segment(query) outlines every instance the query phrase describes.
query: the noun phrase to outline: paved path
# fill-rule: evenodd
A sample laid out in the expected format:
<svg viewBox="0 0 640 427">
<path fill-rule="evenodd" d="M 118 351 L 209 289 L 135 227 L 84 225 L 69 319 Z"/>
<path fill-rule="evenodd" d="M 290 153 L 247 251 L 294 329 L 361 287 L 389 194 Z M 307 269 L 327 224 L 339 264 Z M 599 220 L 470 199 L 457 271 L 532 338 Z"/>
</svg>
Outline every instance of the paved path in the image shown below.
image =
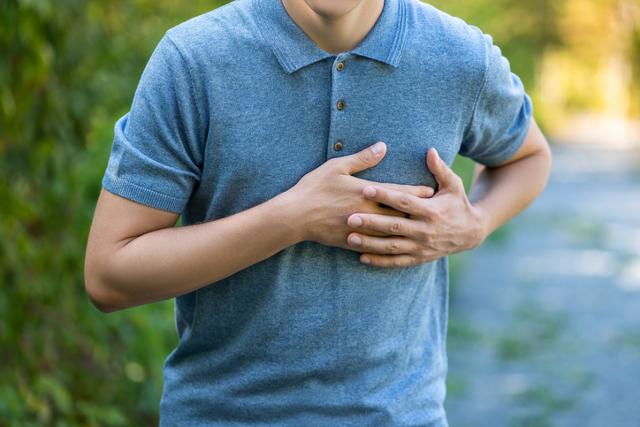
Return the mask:
<svg viewBox="0 0 640 427">
<path fill-rule="evenodd" d="M 497 232 L 481 248 L 452 257 L 464 267 L 453 271 L 449 329 L 449 369 L 447 409 L 451 427 L 554 426 L 607 427 L 611 426 L 640 427 L 640 149 L 635 152 L 583 146 L 554 146 L 553 173 L 545 191 L 528 209 Z"/>
</svg>

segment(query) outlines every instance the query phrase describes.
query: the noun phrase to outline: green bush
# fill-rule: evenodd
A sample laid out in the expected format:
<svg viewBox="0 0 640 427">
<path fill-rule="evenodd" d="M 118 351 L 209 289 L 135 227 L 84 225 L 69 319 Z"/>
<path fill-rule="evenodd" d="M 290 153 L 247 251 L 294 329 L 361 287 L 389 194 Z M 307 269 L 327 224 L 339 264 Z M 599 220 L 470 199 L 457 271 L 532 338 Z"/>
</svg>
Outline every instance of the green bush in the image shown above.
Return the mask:
<svg viewBox="0 0 640 427">
<path fill-rule="evenodd" d="M 7 1 L 0 3 L 0 114 L 0 299 L 0 420 L 0 424 L 13 426 L 44 425 L 157 425 L 157 409 L 162 383 L 162 361 L 177 341 L 171 301 L 104 315 L 93 307 L 85 294 L 83 278 L 84 252 L 88 231 L 112 141 L 114 123 L 129 107 L 135 87 L 148 57 L 165 30 L 187 18 L 216 7 L 224 2 L 118 1 Z"/>
</svg>

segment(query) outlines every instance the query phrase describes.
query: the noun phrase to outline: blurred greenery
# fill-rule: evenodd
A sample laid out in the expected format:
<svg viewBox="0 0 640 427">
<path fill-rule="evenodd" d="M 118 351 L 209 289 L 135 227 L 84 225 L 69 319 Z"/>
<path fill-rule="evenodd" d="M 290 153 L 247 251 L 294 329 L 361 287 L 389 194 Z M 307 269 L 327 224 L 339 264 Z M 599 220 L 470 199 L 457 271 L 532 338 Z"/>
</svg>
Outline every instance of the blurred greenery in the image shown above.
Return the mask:
<svg viewBox="0 0 640 427">
<path fill-rule="evenodd" d="M 157 409 L 162 383 L 162 361 L 177 341 L 171 300 L 105 315 L 93 308 L 83 290 L 83 267 L 86 238 L 111 144 L 115 120 L 128 110 L 135 87 L 149 55 L 166 29 L 188 18 L 220 6 L 226 1 L 113 0 L 109 1 L 53 0 L 6 0 L 0 3 L 0 137 L 0 313 L 0 346 L 0 424 L 12 426 L 51 425 L 59 426 L 148 425 L 157 424 Z M 432 4 L 466 19 L 493 35 L 525 83 L 535 94 L 538 76 L 535 72 L 545 51 L 549 46 L 577 46 L 583 58 L 601 55 L 602 41 L 588 46 L 590 38 L 608 30 L 590 27 L 585 44 L 572 39 L 564 11 L 571 0 L 467 0 L 456 2 L 436 1 Z M 636 30 L 628 56 L 632 60 L 635 77 L 640 61 L 640 36 Z M 455 167 L 469 185 L 473 164 L 467 159 L 457 158 Z M 587 99 L 568 97 L 567 104 L 598 104 L 586 94 Z M 617 2 L 601 0 L 597 4 L 599 13 Z"/>
<path fill-rule="evenodd" d="M 176 341 L 171 301 L 104 315 L 92 307 L 83 290 L 83 267 L 86 238 L 112 141 L 114 120 L 128 109 L 140 74 L 154 46 L 167 28 L 223 2 L 192 1 L 187 4 L 169 1 L 92 1 L 8 1 L 0 2 L 0 48 L 3 58 L 0 68 L 0 275 L 3 284 L 0 294 L 0 346 L 0 424 L 13 426 L 48 425 L 157 425 L 157 409 L 162 378 L 162 362 Z"/>
<path fill-rule="evenodd" d="M 509 60 L 512 69 L 522 80 L 534 103 L 534 113 L 545 134 L 556 130 L 576 113 L 593 112 L 599 115 L 609 115 L 640 118 L 640 3 L 636 0 L 601 0 L 595 1 L 573 0 L 467 0 L 460 1 L 433 0 L 428 3 L 481 28 L 484 32 L 492 35 L 495 42 Z"/>
</svg>

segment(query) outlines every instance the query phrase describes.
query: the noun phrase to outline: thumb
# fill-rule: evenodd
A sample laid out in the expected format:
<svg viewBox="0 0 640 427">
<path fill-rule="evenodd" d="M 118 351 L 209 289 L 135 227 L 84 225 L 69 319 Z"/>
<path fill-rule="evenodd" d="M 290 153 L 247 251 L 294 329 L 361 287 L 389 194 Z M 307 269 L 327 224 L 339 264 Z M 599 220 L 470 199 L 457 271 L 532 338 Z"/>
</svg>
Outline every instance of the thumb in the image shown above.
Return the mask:
<svg viewBox="0 0 640 427">
<path fill-rule="evenodd" d="M 432 147 L 428 151 L 426 160 L 427 166 L 430 171 L 434 176 L 438 184 L 438 191 L 439 191 L 445 188 L 452 190 L 457 190 L 461 182 L 460 178 L 446 163 L 439 155 L 436 148 Z"/>
<path fill-rule="evenodd" d="M 362 150 L 350 155 L 339 158 L 339 161 L 344 165 L 343 170 L 349 174 L 353 174 L 377 165 L 384 156 L 386 152 L 386 143 L 380 141 Z"/>
</svg>

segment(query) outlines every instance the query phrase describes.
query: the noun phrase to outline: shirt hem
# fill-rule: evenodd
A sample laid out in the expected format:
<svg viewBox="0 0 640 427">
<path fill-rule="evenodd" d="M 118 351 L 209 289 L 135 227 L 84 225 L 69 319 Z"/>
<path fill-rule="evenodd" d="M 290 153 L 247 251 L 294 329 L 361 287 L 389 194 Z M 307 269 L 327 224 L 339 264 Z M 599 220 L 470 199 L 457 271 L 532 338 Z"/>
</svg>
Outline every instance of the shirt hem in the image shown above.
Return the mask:
<svg viewBox="0 0 640 427">
<path fill-rule="evenodd" d="M 108 191 L 115 194 L 128 199 L 157 209 L 169 211 L 180 214 L 184 208 L 186 200 L 167 195 L 126 180 L 113 176 L 110 174 L 105 174 L 102 183 L 102 187 Z"/>
</svg>

